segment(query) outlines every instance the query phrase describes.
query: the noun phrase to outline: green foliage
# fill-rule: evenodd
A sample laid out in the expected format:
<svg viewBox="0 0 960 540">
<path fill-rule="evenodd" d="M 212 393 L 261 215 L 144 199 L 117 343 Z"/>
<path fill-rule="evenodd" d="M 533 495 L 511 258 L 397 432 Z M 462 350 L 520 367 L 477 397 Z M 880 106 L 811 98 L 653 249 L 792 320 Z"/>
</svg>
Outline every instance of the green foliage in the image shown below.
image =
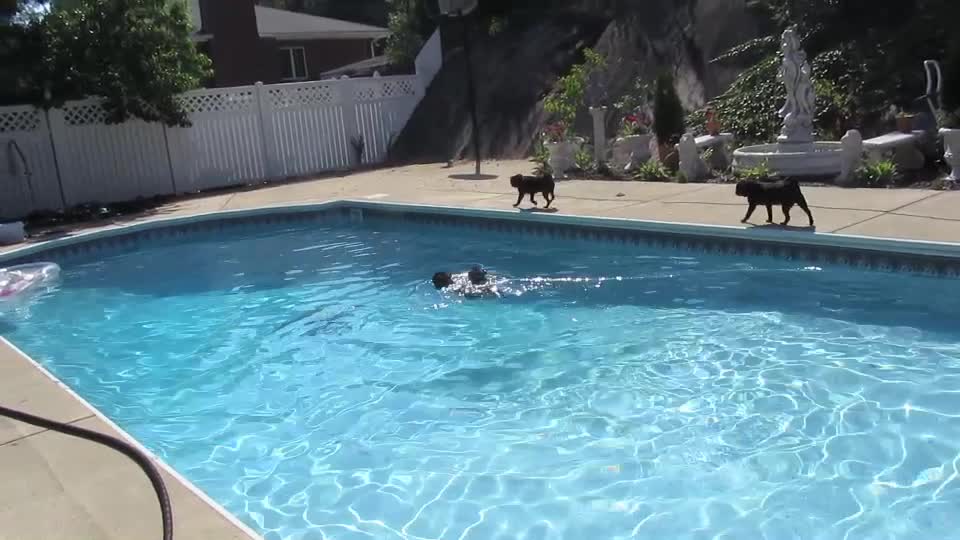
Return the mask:
<svg viewBox="0 0 960 540">
<path fill-rule="evenodd" d="M 653 130 L 660 144 L 677 144 L 685 131 L 684 118 L 684 111 L 675 87 L 673 75 L 664 72 L 657 79 L 654 100 L 654 117 Z"/>
<path fill-rule="evenodd" d="M 815 127 L 822 136 L 834 138 L 851 126 L 868 130 L 879 122 L 891 105 L 918 108 L 916 97 L 922 95 L 924 83 L 920 62 L 923 58 L 942 58 L 949 36 L 954 35 L 953 24 L 960 16 L 960 2 L 954 0 L 755 0 L 748 3 L 761 19 L 769 21 L 770 34 L 739 45 L 714 61 L 748 60 L 748 67 L 729 89 L 712 103 L 724 123 L 724 127 L 746 142 L 769 141 L 775 136 L 780 124 L 775 112 L 784 99 L 782 85 L 777 79 L 779 35 L 787 26 L 795 26 L 810 60 L 818 97 Z M 702 124 L 701 110 L 690 120 L 693 125 Z"/>
<path fill-rule="evenodd" d="M 770 167 L 768 163 L 765 161 L 754 167 L 738 169 L 734 172 L 734 175 L 737 180 L 761 182 L 773 179 L 776 175 Z"/>
<path fill-rule="evenodd" d="M 584 146 L 575 153 L 575 166 L 578 171 L 588 173 L 595 172 L 597 168 L 593 155 L 593 149 L 590 147 Z"/>
<path fill-rule="evenodd" d="M 859 187 L 873 188 L 884 187 L 894 185 L 900 177 L 900 173 L 896 163 L 890 160 L 884 160 L 865 164 L 856 172 Z"/>
<path fill-rule="evenodd" d="M 573 126 L 579 109 L 583 106 L 589 78 L 593 71 L 605 66 L 605 60 L 602 56 L 591 49 L 585 49 L 584 54 L 584 62 L 573 66 L 568 74 L 560 78 L 557 82 L 555 91 L 546 98 L 544 105 L 544 110 L 554 116 L 556 120 L 568 130 Z"/>
<path fill-rule="evenodd" d="M 621 116 L 632 114 L 647 112 L 650 110 L 655 96 L 655 89 L 651 84 L 643 79 L 638 78 L 634 81 L 633 86 L 614 106 L 617 114 Z"/>
<path fill-rule="evenodd" d="M 713 107 L 722 122 L 724 130 L 733 132 L 743 141 L 750 143 L 771 141 L 776 137 L 782 122 L 777 112 L 786 98 L 784 86 L 778 77 L 782 59 L 778 52 L 768 56 L 742 73 L 728 90 L 690 117 L 691 128 L 702 131 L 707 107 Z M 863 104 L 869 96 L 864 87 L 863 65 L 858 65 L 849 58 L 848 52 L 841 50 L 830 50 L 822 53 L 811 61 L 815 89 L 817 96 L 817 112 L 814 122 L 815 128 L 821 136 L 836 140 L 845 132 L 847 127 L 862 113 Z"/>
<path fill-rule="evenodd" d="M 663 163 L 656 160 L 649 160 L 641 165 L 633 172 L 634 179 L 642 181 L 653 182 L 672 182 L 673 176 Z"/>
<path fill-rule="evenodd" d="M 387 41 L 386 53 L 391 62 L 398 65 L 412 65 L 425 42 L 423 29 L 424 21 L 422 16 L 425 2 L 430 0 L 386 0 L 390 8 L 388 19 L 388 28 L 391 34 Z"/>
<path fill-rule="evenodd" d="M 777 114 L 778 107 L 786 98 L 785 90 L 777 79 L 780 60 L 777 56 L 771 56 L 749 68 L 736 79 L 729 89 L 710 103 L 723 124 L 724 130 L 735 133 L 740 139 L 748 142 L 770 141 L 779 129 L 780 120 Z M 705 108 L 690 116 L 690 121 L 695 129 L 702 129 L 705 121 Z"/>
<path fill-rule="evenodd" d="M 108 122 L 122 122 L 132 117 L 174 125 L 189 125 L 188 118 L 177 97 L 179 93 L 199 87 L 211 73 L 209 59 L 197 51 L 191 39 L 192 25 L 184 2 L 161 0 L 76 0 L 71 9 L 61 8 L 7 31 L 13 34 L 12 46 L 0 50 L 0 65 L 7 69 L 0 78 L 13 80 L 11 85 L 4 84 L 0 92 L 7 92 L 2 101 L 30 102 L 44 106 L 56 106 L 67 100 L 96 96 L 102 96 Z"/>
<path fill-rule="evenodd" d="M 552 170 L 549 164 L 549 152 L 546 146 L 543 138 L 537 138 L 534 147 L 531 161 L 536 164 L 534 174 L 541 176 L 547 174 L 551 174 Z"/>
</svg>

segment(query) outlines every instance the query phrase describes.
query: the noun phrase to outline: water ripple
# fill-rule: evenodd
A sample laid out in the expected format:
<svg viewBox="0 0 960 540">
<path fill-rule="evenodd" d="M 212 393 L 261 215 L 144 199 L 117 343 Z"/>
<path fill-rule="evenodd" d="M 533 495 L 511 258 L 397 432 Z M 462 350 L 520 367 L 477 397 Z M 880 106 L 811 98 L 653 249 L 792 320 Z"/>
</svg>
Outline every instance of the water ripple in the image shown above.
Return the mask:
<svg viewBox="0 0 960 540">
<path fill-rule="evenodd" d="M 955 320 L 956 282 L 827 268 L 814 270 L 771 259 L 748 260 L 576 243 L 539 243 L 535 249 L 461 230 L 371 226 L 339 229 L 278 227 L 229 238 L 171 242 L 65 268 L 62 289 L 3 315 L 2 326 L 15 341 L 238 516 L 272 539 L 500 539 L 669 538 L 940 539 L 954 536 L 960 493 L 960 346 Z M 427 281 L 434 271 L 463 269 L 480 259 L 491 271 L 506 279 L 510 294 L 492 302 L 443 297 Z"/>
</svg>

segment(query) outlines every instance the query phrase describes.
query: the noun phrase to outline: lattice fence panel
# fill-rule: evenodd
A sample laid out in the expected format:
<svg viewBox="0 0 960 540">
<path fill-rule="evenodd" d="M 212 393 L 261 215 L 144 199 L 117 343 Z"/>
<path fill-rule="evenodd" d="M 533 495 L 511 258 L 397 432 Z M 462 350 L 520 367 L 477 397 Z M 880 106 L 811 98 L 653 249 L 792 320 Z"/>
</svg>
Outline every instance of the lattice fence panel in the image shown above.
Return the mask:
<svg viewBox="0 0 960 540">
<path fill-rule="evenodd" d="M 405 97 L 412 97 L 417 95 L 417 88 L 415 82 L 410 79 L 402 79 L 398 80 L 383 81 L 382 92 L 382 97 L 386 98 Z"/>
<path fill-rule="evenodd" d="M 39 110 L 32 109 L 12 110 L 5 110 L 0 113 L 0 133 L 25 132 L 31 132 L 37 130 L 41 124 L 41 114 Z"/>
<path fill-rule="evenodd" d="M 200 113 L 245 112 L 254 110 L 256 105 L 256 96 L 254 90 L 233 90 L 225 92 L 186 94 L 179 98 L 186 112 L 193 114 Z"/>
<path fill-rule="evenodd" d="M 82 103 L 67 104 L 63 110 L 64 120 L 68 126 L 78 126 L 98 124 L 105 124 L 106 118 L 106 112 L 100 104 L 95 102 L 80 102 Z"/>
<path fill-rule="evenodd" d="M 338 101 L 338 90 L 328 83 L 327 84 L 306 86 L 289 86 L 270 88 L 268 94 L 271 106 L 275 109 L 285 109 L 331 105 Z"/>
</svg>

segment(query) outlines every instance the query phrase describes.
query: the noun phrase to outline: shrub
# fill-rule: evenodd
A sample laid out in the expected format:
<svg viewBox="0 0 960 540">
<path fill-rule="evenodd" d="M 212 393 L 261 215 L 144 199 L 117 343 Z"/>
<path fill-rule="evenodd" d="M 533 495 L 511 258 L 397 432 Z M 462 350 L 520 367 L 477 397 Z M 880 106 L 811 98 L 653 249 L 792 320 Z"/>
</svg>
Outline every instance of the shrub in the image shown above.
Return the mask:
<svg viewBox="0 0 960 540">
<path fill-rule="evenodd" d="M 859 186 L 873 188 L 886 187 L 894 184 L 900 176 L 899 170 L 895 162 L 888 160 L 883 160 L 878 162 L 868 163 L 861 167 L 857 172 L 857 178 Z"/>
<path fill-rule="evenodd" d="M 583 106 L 589 77 L 594 70 L 605 66 L 605 61 L 603 57 L 591 49 L 586 49 L 584 53 L 585 59 L 583 63 L 575 65 L 568 74 L 558 80 L 555 91 L 545 100 L 544 109 L 554 117 L 557 122 L 563 125 L 565 130 L 569 130 L 574 124 L 578 110 Z M 565 136 L 570 135 L 566 131 Z"/>
<path fill-rule="evenodd" d="M 664 72 L 657 78 L 654 102 L 654 122 L 653 129 L 659 144 L 677 144 L 685 131 L 684 118 L 684 111 L 675 87 L 673 75 Z"/>
<path fill-rule="evenodd" d="M 578 171 L 586 173 L 594 172 L 596 170 L 596 166 L 593 155 L 593 149 L 587 146 L 583 146 L 575 155 L 575 166 Z"/>
<path fill-rule="evenodd" d="M 540 176 L 547 174 L 551 174 L 552 170 L 549 164 L 549 152 L 546 146 L 543 138 L 538 138 L 535 143 L 531 160 L 535 165 L 534 174 Z"/>
<path fill-rule="evenodd" d="M 667 182 L 672 181 L 673 177 L 669 170 L 660 162 L 656 160 L 649 160 L 638 167 L 633 173 L 634 179 L 649 182 Z"/>
<path fill-rule="evenodd" d="M 765 161 L 754 167 L 739 169 L 734 172 L 735 178 L 739 181 L 754 181 L 759 182 L 771 180 L 776 176 L 775 174 L 766 161 Z"/>
</svg>

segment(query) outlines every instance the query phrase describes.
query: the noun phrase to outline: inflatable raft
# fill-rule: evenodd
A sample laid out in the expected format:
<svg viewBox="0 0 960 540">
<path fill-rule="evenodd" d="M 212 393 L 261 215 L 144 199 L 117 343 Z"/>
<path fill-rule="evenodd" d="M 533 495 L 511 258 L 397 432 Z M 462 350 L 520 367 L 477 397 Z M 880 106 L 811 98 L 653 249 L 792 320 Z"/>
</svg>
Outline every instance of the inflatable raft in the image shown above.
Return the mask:
<svg viewBox="0 0 960 540">
<path fill-rule="evenodd" d="M 60 267 L 54 263 L 32 263 L 0 269 L 0 300 L 6 300 L 16 298 L 56 285 L 60 276 Z"/>
</svg>

